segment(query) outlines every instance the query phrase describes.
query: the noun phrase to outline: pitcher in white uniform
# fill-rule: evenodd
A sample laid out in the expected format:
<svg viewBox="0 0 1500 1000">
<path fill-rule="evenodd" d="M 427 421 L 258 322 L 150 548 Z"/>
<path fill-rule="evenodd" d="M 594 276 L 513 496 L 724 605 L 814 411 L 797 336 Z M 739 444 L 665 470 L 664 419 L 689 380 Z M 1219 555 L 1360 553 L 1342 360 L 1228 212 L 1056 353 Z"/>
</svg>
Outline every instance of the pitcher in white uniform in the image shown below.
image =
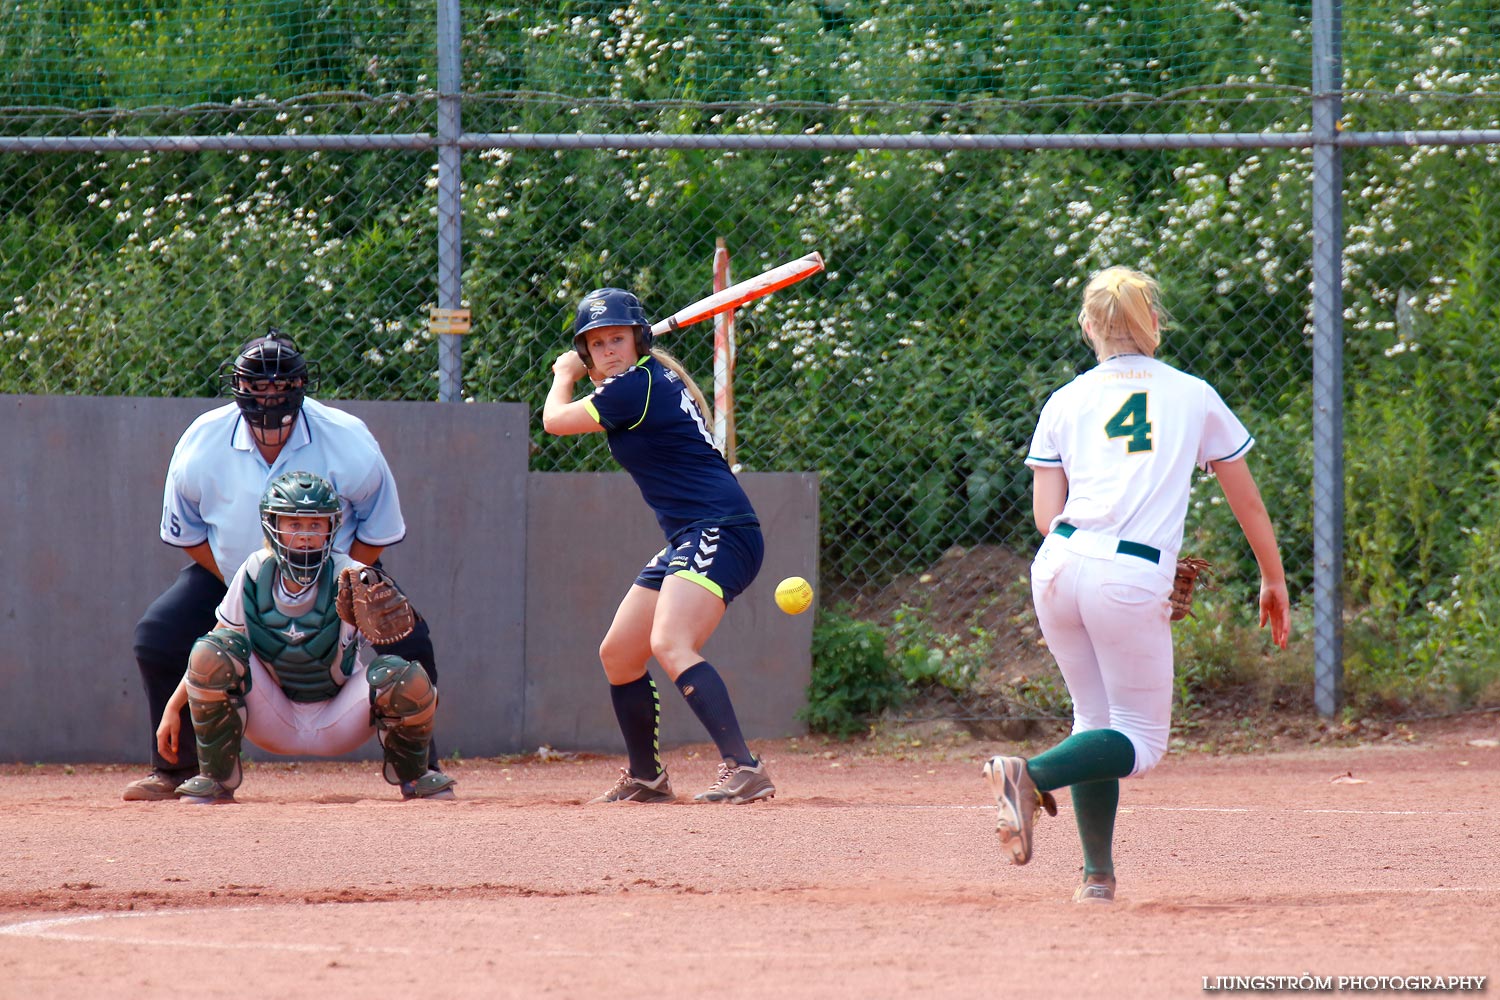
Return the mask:
<svg viewBox="0 0 1500 1000">
<path fill-rule="evenodd" d="M 1031 566 L 1033 597 L 1040 626 L 1075 705 L 1072 733 L 1065 741 L 1031 759 L 997 755 L 983 769 L 998 802 L 997 832 L 1013 864 L 1025 864 L 1031 858 L 1033 827 L 1041 806 L 1056 810 L 1049 793 L 1068 786 L 1084 853 L 1084 879 L 1073 899 L 1088 903 L 1112 903 L 1116 886 L 1112 847 L 1121 778 L 1142 776 L 1159 761 L 1167 746 L 1174 685 L 1169 600 L 1195 466 L 1214 474 L 1256 558 L 1261 576 L 1259 619 L 1282 649 L 1289 635 L 1289 599 L 1275 532 L 1245 458 L 1255 441 L 1210 384 L 1155 359 L 1163 318 L 1157 282 L 1136 270 L 1113 266 L 1090 278 L 1078 319 L 1099 363 L 1053 394 L 1043 408 L 1025 463 L 1034 470 L 1033 517 L 1045 538 Z"/>
</svg>

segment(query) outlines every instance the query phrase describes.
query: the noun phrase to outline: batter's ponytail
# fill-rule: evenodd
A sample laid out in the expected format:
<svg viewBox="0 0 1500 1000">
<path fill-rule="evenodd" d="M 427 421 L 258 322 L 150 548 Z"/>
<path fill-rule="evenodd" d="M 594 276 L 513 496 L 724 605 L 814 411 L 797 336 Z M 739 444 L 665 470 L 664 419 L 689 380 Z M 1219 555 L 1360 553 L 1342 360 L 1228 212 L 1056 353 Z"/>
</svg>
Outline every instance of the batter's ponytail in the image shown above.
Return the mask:
<svg viewBox="0 0 1500 1000">
<path fill-rule="evenodd" d="M 687 388 L 691 396 L 703 417 L 705 423 L 711 424 L 712 420 L 706 399 L 702 392 L 680 362 L 663 348 L 652 346 L 649 350 L 650 355 L 660 362 L 663 366 L 674 372 Z"/>
</svg>

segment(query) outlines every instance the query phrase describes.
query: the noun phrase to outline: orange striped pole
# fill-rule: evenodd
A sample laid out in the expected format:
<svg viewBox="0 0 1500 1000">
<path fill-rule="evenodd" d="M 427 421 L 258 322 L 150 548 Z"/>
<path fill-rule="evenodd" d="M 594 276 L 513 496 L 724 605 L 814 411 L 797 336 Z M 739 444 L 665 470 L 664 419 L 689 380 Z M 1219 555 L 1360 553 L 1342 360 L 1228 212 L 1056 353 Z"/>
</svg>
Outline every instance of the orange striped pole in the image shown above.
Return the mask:
<svg viewBox="0 0 1500 1000">
<path fill-rule="evenodd" d="M 733 405 L 733 375 L 735 359 L 734 313 L 732 309 L 714 316 L 714 443 L 724 455 L 732 470 L 738 473 Z M 730 257 L 723 238 L 717 238 L 713 261 L 713 286 L 716 294 L 731 286 Z"/>
</svg>

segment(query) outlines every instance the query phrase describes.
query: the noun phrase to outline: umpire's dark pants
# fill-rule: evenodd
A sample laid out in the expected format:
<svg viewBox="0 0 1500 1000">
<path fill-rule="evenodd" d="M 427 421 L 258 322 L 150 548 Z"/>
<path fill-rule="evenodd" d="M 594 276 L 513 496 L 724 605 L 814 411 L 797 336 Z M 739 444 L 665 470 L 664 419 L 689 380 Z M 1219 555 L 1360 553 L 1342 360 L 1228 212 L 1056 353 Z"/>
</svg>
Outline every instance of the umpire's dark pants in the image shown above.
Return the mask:
<svg viewBox="0 0 1500 1000">
<path fill-rule="evenodd" d="M 178 762 L 167 762 L 157 750 L 155 732 L 167 704 L 186 670 L 189 655 L 196 640 L 217 626 L 215 611 L 227 591 L 226 585 L 206 569 L 194 563 L 184 568 L 170 587 L 153 602 L 136 625 L 134 651 L 146 693 L 150 715 L 150 755 L 153 769 L 184 778 L 198 773 L 197 748 L 188 707 L 182 708 Z M 419 615 L 413 634 L 396 643 L 376 647 L 379 653 L 388 653 L 421 663 L 435 684 L 437 680 L 434 650 L 428 625 Z M 438 768 L 438 753 L 435 739 L 430 751 L 431 766 Z"/>
</svg>

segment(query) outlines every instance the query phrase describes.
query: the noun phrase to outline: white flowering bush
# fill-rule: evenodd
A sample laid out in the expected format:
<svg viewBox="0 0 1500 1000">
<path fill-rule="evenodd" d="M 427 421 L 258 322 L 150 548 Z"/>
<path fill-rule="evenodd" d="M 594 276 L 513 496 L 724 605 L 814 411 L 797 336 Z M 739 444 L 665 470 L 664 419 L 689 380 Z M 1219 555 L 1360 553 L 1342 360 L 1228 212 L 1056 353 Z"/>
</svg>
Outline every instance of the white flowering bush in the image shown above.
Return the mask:
<svg viewBox="0 0 1500 1000">
<path fill-rule="evenodd" d="M 1312 154 L 1301 149 L 648 149 L 470 150 L 462 157 L 462 295 L 475 320 L 461 352 L 465 398 L 541 402 L 579 296 L 602 284 L 631 288 L 657 318 L 707 293 L 715 239 L 727 241 L 737 279 L 817 249 L 829 270 L 739 312 L 736 427 L 745 468 L 811 470 L 822 476 L 824 585 L 855 592 L 923 567 L 953 544 L 1033 545 L 1025 451 L 1041 402 L 1089 359 L 1075 321 L 1082 284 L 1097 267 L 1129 263 L 1160 278 L 1171 317 L 1162 357 L 1209 379 L 1258 437 L 1252 464 L 1279 529 L 1295 594 L 1308 593 L 1312 562 Z M 464 4 L 461 85 L 466 132 L 707 136 L 1303 132 L 1308 130 L 1311 38 L 1304 3 L 896 2 L 889 0 L 577 0 L 565 3 Z M 433 153 L 329 150 L 261 154 L 121 151 L 0 156 L 0 387 L 9 392 L 201 395 L 238 342 L 275 324 L 293 334 L 323 366 L 326 396 L 434 399 L 438 358 L 426 317 L 437 296 L 437 173 Z M 1485 621 L 1500 620 L 1500 601 L 1484 590 L 1496 449 L 1490 373 L 1496 369 L 1493 209 L 1496 145 L 1350 150 L 1344 154 L 1347 572 L 1359 660 L 1387 679 L 1486 676 Z M 231 10 L 187 0 L 160 16 L 89 4 L 69 27 L 48 5 L 4 5 L 0 26 L 21 42 L 0 49 L 15 105 L 0 114 L 10 134 L 436 133 L 432 5 L 356 0 L 317 7 L 249 1 Z M 1492 128 L 1500 87 L 1488 4 L 1383 0 L 1345 11 L 1346 130 Z M 1214 483 L 1195 484 L 1187 538 L 1220 566 L 1223 601 L 1249 598 L 1255 568 Z M 607 468 L 601 443 L 559 442 L 536 433 L 535 469 Z M 712 334 L 707 323 L 663 339 L 711 394 Z"/>
<path fill-rule="evenodd" d="M 216 391 L 215 373 L 243 341 L 276 326 L 291 335 L 328 371 L 346 374 L 322 388 L 328 395 L 421 396 L 433 393 L 435 359 L 413 366 L 412 357 L 431 354 L 425 302 L 431 300 L 429 264 L 416 241 L 429 222 L 421 204 L 385 211 L 352 226 L 346 175 L 365 170 L 359 159 L 312 154 L 289 158 L 241 154 L 188 163 L 178 154 L 139 154 L 118 163 L 90 156 L 93 171 L 77 182 L 76 215 L 44 226 L 41 259 L 10 258 L 7 265 L 32 271 L 0 309 L 0 378 L 16 392 L 200 395 Z M 87 248 L 58 239 L 83 233 L 92 239 Z"/>
</svg>

